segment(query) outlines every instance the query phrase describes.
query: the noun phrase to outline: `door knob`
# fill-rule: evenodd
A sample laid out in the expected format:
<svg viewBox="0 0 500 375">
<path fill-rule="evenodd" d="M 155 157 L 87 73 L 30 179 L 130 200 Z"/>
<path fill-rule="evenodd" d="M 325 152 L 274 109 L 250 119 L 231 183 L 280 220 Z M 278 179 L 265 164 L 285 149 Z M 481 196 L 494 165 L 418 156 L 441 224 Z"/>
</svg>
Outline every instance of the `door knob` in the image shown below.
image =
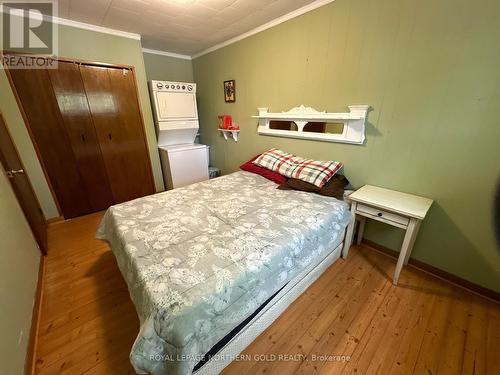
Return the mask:
<svg viewBox="0 0 500 375">
<path fill-rule="evenodd" d="M 12 178 L 13 178 L 17 175 L 22 174 L 24 174 L 24 170 L 22 169 L 18 169 L 20 170 L 14 170 L 6 171 L 7 177 Z"/>
</svg>

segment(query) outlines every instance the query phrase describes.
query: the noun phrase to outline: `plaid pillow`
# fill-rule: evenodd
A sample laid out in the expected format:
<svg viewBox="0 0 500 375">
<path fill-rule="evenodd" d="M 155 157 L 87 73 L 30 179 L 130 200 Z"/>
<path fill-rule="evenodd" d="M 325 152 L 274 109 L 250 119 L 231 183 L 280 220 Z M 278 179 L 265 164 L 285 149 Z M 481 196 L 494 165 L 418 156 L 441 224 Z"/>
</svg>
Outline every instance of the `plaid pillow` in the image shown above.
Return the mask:
<svg viewBox="0 0 500 375">
<path fill-rule="evenodd" d="M 291 159 L 296 158 L 294 155 L 275 148 L 273 148 L 263 153 L 252 162 L 257 165 L 277 172 L 283 175 L 286 175 L 279 169 L 284 166 L 285 168 L 284 163 Z"/>
<path fill-rule="evenodd" d="M 309 159 L 304 159 L 278 149 L 270 149 L 259 156 L 252 163 L 277 172 L 287 177 L 301 180 L 315 185 L 321 188 L 342 166 L 342 163 L 335 161 L 317 161 Z"/>
<path fill-rule="evenodd" d="M 295 178 L 315 185 L 321 188 L 329 181 L 342 166 L 342 163 L 335 161 L 325 161 L 305 160 L 292 166 L 285 175 L 290 178 Z"/>
</svg>

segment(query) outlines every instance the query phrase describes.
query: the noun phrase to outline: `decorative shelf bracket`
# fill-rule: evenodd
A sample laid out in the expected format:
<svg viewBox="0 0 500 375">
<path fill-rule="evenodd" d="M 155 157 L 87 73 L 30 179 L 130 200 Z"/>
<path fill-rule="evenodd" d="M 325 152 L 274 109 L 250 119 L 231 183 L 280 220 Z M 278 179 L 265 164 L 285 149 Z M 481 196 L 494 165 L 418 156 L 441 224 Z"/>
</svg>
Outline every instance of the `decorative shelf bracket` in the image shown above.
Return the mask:
<svg viewBox="0 0 500 375">
<path fill-rule="evenodd" d="M 276 113 L 268 112 L 268 108 L 258 108 L 259 115 L 251 117 L 259 120 L 258 134 L 263 135 L 297 138 L 333 142 L 337 142 L 357 144 L 363 144 L 365 140 L 365 123 L 370 105 L 348 105 L 349 112 L 343 113 L 329 113 L 325 111 L 320 112 L 313 108 L 302 105 L 286 112 Z M 317 126 L 314 130 L 308 130 L 305 125 L 315 123 L 341 125 L 340 130 L 333 132 L 326 131 L 323 125 L 323 131 L 318 131 Z M 297 130 L 276 129 L 271 127 L 271 121 L 277 121 L 292 122 L 296 124 Z"/>
<path fill-rule="evenodd" d="M 222 129 L 218 129 L 223 135 L 226 141 L 231 136 L 236 143 L 238 140 L 240 130 L 232 130 Z"/>
</svg>

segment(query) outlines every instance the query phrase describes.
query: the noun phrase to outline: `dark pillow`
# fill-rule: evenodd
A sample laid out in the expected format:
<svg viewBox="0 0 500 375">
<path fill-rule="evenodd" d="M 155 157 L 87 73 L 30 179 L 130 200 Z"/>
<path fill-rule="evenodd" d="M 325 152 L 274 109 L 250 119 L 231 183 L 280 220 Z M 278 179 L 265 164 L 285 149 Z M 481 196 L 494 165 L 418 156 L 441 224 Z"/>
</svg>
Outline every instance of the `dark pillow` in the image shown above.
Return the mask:
<svg viewBox="0 0 500 375">
<path fill-rule="evenodd" d="M 254 173 L 262 176 L 278 184 L 283 184 L 288 179 L 284 176 L 276 172 L 252 163 L 256 158 L 261 155 L 257 155 L 248 161 L 240 165 L 240 169 L 246 171 Z"/>
<path fill-rule="evenodd" d="M 313 184 L 297 179 L 293 178 L 289 178 L 289 179 L 278 186 L 278 189 L 285 190 L 296 190 L 308 192 L 319 192 L 320 188 L 317 186 Z"/>
<path fill-rule="evenodd" d="M 345 176 L 336 174 L 321 188 L 317 187 L 317 186 L 307 182 L 300 180 L 291 178 L 287 180 L 278 186 L 278 189 L 285 190 L 296 190 L 308 192 L 313 192 L 321 195 L 326 196 L 334 197 L 342 201 L 345 187 L 350 183 Z"/>
</svg>

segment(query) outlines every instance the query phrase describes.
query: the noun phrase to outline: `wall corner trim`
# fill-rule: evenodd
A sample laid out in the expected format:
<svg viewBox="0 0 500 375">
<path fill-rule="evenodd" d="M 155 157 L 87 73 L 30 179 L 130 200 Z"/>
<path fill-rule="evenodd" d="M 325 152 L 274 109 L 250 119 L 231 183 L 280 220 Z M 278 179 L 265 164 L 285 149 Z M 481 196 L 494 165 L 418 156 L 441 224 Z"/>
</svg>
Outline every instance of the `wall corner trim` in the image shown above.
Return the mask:
<svg viewBox="0 0 500 375">
<path fill-rule="evenodd" d="M 188 55 L 181 54 L 165 51 L 158 50 L 145 48 L 142 48 L 142 52 L 145 53 L 158 55 L 188 60 L 192 60 L 192 57 Z"/>
<path fill-rule="evenodd" d="M 316 9 L 323 6 L 336 0 L 316 0 L 308 4 L 295 10 L 277 18 L 246 32 L 237 36 L 215 45 L 192 55 L 192 59 L 195 59 L 209 53 L 237 42 L 241 40 L 254 35 L 261 32 L 278 25 L 284 22 Z"/>
<path fill-rule="evenodd" d="M 25 368 L 24 375 L 34 375 L 36 370 L 36 355 L 40 325 L 41 309 L 42 305 L 45 275 L 46 265 L 46 256 L 41 255 L 40 260 L 38 278 L 37 287 L 36 289 L 32 315 L 32 320 L 29 339 L 27 352 L 25 360 Z"/>
</svg>

